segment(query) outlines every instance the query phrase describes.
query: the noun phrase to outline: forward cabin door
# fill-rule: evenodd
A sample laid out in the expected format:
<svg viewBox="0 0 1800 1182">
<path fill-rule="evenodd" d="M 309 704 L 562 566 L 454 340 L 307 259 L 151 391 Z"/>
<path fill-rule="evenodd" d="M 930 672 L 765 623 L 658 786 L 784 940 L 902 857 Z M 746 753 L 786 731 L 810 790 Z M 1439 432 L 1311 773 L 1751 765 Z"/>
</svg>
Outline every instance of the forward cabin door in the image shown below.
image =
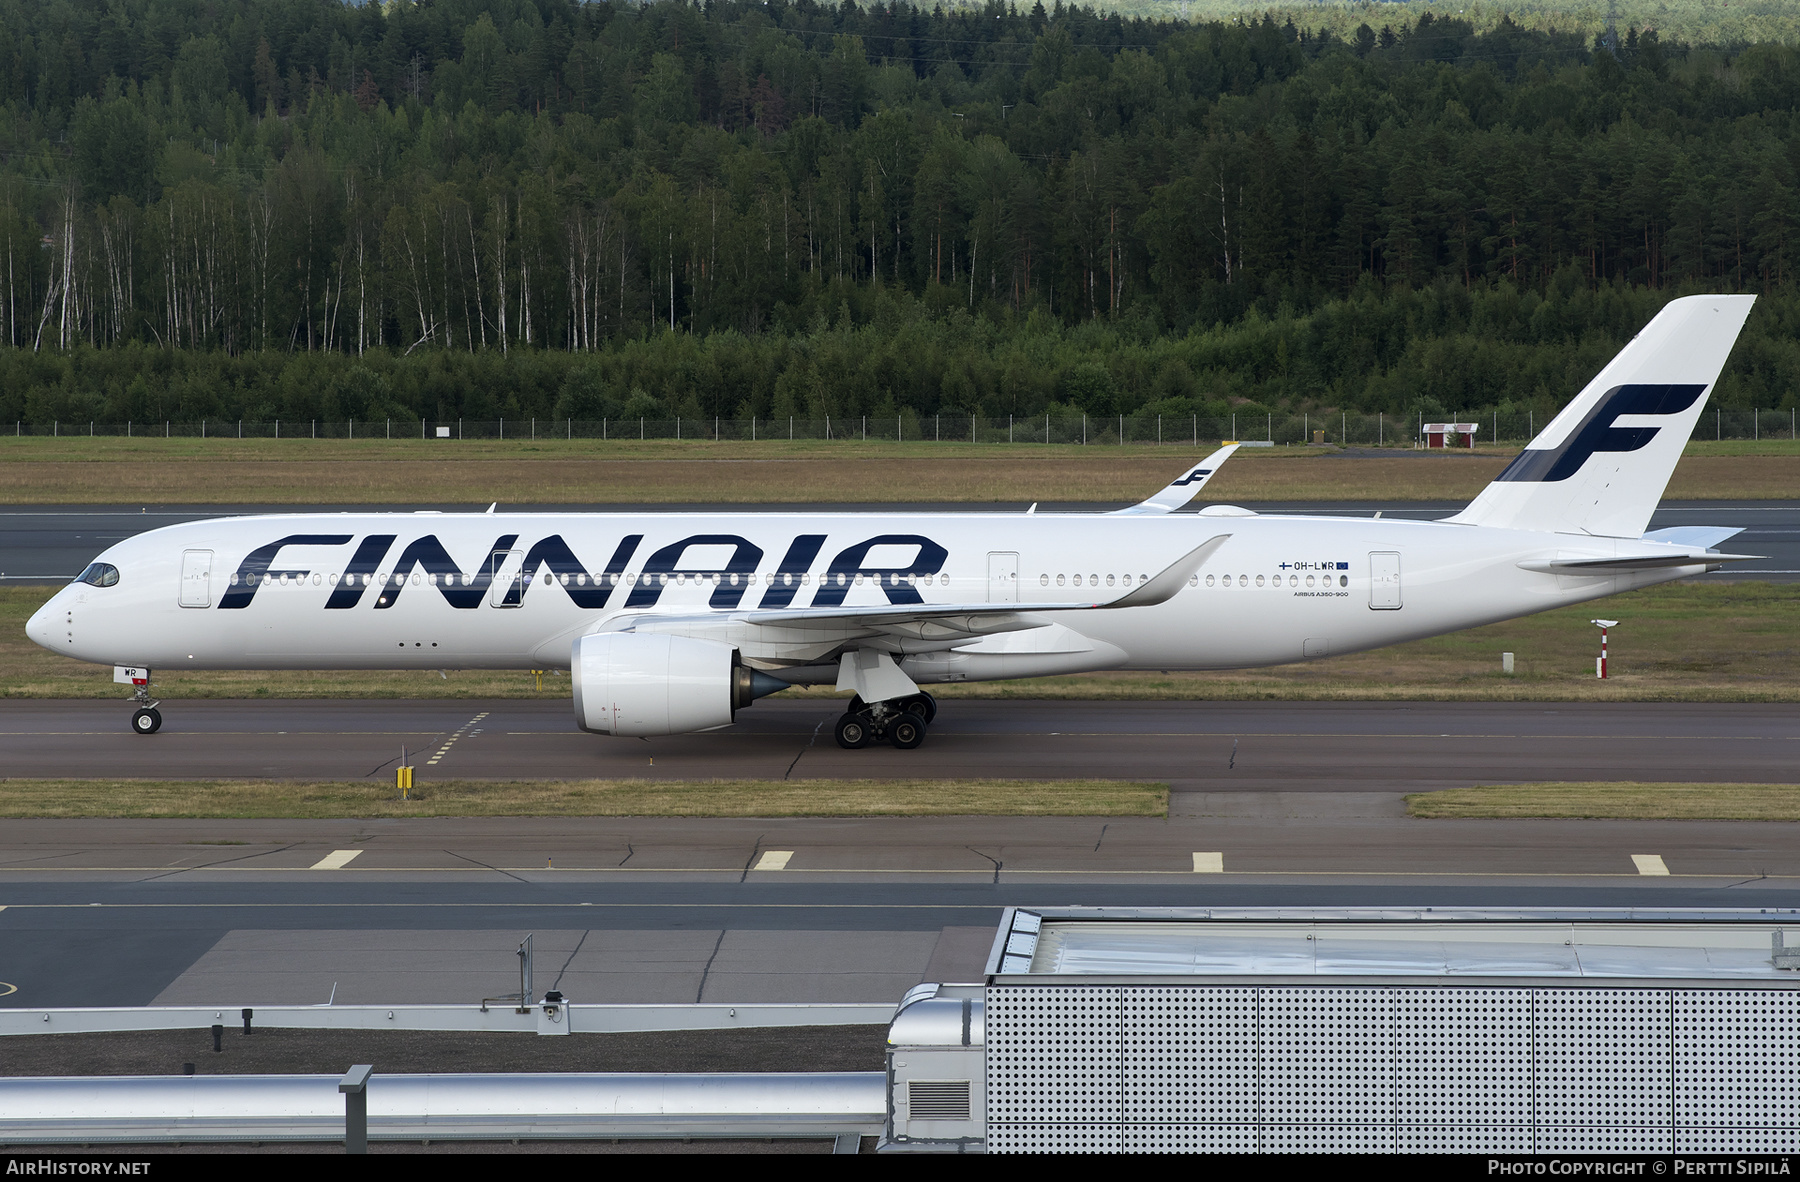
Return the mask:
<svg viewBox="0 0 1800 1182">
<path fill-rule="evenodd" d="M 989 552 L 988 557 L 988 601 L 992 603 L 1018 603 L 1018 552 Z"/>
<path fill-rule="evenodd" d="M 183 552 L 179 593 L 179 605 L 184 608 L 208 608 L 210 604 L 210 586 L 213 552 L 209 550 L 188 550 Z"/>
<path fill-rule="evenodd" d="M 520 584 L 521 569 L 525 555 L 523 551 L 493 551 L 488 561 L 487 570 L 489 577 L 488 599 L 490 606 L 498 608 L 517 608 L 521 606 L 523 588 Z"/>
<path fill-rule="evenodd" d="M 1371 552 L 1369 556 L 1371 576 L 1370 585 L 1370 609 L 1375 610 L 1399 610 L 1402 606 L 1402 596 L 1400 554 L 1396 552 Z"/>
</svg>

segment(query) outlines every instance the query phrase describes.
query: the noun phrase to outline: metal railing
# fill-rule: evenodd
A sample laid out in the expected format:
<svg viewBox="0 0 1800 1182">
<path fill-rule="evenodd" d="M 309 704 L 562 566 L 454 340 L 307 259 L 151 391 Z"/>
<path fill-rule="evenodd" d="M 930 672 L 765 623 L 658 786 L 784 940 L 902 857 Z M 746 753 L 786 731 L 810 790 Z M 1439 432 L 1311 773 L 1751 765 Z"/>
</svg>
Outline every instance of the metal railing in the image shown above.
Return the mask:
<svg viewBox="0 0 1800 1182">
<path fill-rule="evenodd" d="M 882 1072 L 681 1074 L 376 1074 L 366 1084 L 367 1135 L 370 1140 L 418 1140 L 724 1137 L 850 1139 L 881 1134 L 887 1103 L 885 1076 Z M 216 1141 L 344 1141 L 347 1129 L 346 1101 L 337 1075 L 221 1075 L 217 1076 L 0 1078 L 0 1144 L 129 1143 Z"/>
</svg>

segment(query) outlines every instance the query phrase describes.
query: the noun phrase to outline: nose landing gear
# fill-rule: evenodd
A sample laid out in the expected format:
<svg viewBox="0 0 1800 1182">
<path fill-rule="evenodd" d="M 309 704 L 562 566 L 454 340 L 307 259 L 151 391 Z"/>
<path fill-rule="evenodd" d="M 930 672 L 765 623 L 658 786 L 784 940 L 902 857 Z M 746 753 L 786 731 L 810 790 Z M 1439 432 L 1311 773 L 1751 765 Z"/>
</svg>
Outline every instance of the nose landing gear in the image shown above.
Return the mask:
<svg viewBox="0 0 1800 1182">
<path fill-rule="evenodd" d="M 936 702 L 929 693 L 921 693 L 909 697 L 866 703 L 859 696 L 853 697 L 846 712 L 836 723 L 835 736 L 839 746 L 847 750 L 863 748 L 884 738 L 898 750 L 916 749 L 924 740 L 929 723 L 936 715 Z"/>
<path fill-rule="evenodd" d="M 148 670 L 142 671 L 143 677 L 136 676 L 138 670 L 132 670 L 134 691 L 131 701 L 137 705 L 131 719 L 131 727 L 136 734 L 149 735 L 156 733 L 162 725 L 162 718 L 158 709 L 161 701 L 151 701 L 148 690 Z"/>
</svg>

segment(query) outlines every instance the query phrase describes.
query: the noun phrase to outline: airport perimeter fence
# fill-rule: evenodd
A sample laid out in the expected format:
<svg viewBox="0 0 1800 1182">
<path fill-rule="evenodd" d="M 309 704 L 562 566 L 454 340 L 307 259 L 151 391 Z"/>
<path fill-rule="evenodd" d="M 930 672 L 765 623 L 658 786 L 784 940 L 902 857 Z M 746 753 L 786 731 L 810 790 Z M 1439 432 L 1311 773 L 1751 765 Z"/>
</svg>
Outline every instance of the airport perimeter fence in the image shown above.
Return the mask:
<svg viewBox="0 0 1800 1182">
<path fill-rule="evenodd" d="M 1265 445 L 1308 445 L 1407 448 L 1420 447 L 1428 418 L 1336 413 L 1248 414 L 1217 418 L 1193 415 L 1039 416 L 904 415 L 831 418 L 513 419 L 236 420 L 15 423 L 15 437 L 119 437 L 374 440 L 531 440 L 854 441 L 1211 447 L 1226 439 Z M 1793 410 L 1713 410 L 1701 416 L 1691 436 L 1696 440 L 1800 439 L 1800 414 Z M 1445 423 L 1474 425 L 1474 443 L 1521 446 L 1544 424 L 1533 412 L 1513 413 L 1489 411 L 1442 417 Z M 1453 435 L 1451 445 L 1467 445 L 1466 435 Z"/>
</svg>

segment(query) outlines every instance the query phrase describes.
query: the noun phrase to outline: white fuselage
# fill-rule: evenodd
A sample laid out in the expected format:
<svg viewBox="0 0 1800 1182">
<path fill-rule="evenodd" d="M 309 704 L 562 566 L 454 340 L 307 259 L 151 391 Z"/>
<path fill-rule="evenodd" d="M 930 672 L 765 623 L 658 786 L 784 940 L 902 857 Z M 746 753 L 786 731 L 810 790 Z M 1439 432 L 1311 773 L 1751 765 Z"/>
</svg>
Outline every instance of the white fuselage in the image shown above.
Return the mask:
<svg viewBox="0 0 1800 1182">
<path fill-rule="evenodd" d="M 1701 565 L 1582 577 L 1521 569 L 1521 561 L 1611 557 L 1638 541 L 1429 522 L 1292 516 L 977 514 L 390 514 L 342 513 L 227 518 L 166 527 L 122 541 L 98 557 L 119 570 L 115 586 L 74 583 L 57 593 L 27 625 L 39 645 L 81 660 L 158 669 L 568 668 L 572 642 L 588 633 L 628 628 L 712 637 L 738 646 L 746 663 L 798 681 L 827 680 L 827 664 L 855 642 L 891 651 L 918 684 L 1121 668 L 1206 669 L 1271 665 L 1360 650 L 1493 622 L 1698 573 Z M 954 643 L 869 637 L 851 626 L 838 635 L 732 622 L 732 612 L 886 604 L 1038 603 L 1108 602 L 1222 533 L 1231 535 L 1174 597 L 1152 607 L 1044 612 L 1043 626 Z"/>
</svg>

